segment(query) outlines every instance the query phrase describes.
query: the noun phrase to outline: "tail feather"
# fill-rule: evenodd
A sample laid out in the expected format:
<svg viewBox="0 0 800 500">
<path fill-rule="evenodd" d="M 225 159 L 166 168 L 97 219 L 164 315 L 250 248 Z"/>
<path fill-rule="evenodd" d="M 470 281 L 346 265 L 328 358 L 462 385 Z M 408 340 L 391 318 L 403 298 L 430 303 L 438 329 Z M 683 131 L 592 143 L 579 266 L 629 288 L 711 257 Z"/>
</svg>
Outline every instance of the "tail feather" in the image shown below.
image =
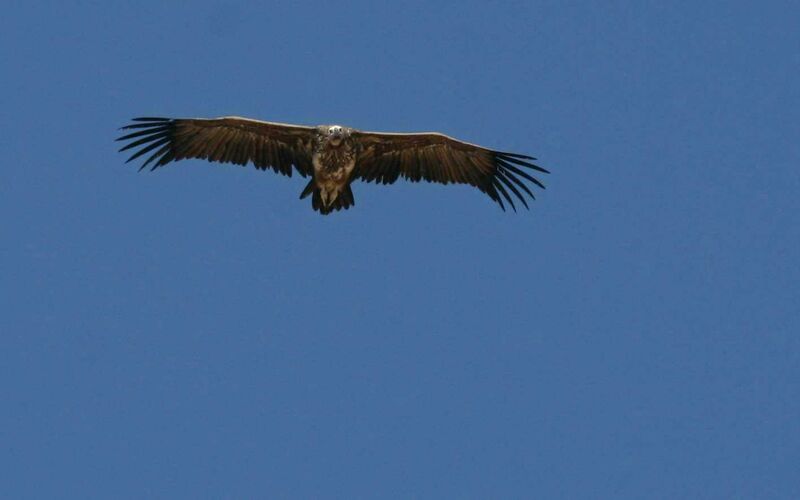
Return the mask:
<svg viewBox="0 0 800 500">
<path fill-rule="evenodd" d="M 345 209 L 355 205 L 354 197 L 351 188 L 350 184 L 345 185 L 335 200 L 327 207 L 323 204 L 320 190 L 316 185 L 312 178 L 300 195 L 300 200 L 312 195 L 312 207 L 315 211 L 319 211 L 322 215 L 326 215 L 334 211 Z"/>
<path fill-rule="evenodd" d="M 303 199 L 310 195 L 314 191 L 315 187 L 315 183 L 313 178 L 312 178 L 301 193 L 300 195 L 300 199 Z"/>
</svg>

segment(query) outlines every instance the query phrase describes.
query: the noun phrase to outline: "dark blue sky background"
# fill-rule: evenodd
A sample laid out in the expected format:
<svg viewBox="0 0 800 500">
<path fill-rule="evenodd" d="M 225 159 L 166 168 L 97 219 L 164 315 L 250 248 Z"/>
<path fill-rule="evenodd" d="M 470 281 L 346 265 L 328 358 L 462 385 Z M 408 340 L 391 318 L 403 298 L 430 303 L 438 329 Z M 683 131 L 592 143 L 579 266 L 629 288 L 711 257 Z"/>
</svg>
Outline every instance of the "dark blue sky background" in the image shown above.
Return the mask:
<svg viewBox="0 0 800 500">
<path fill-rule="evenodd" d="M 84 2 L 10 2 L 0 19 L 2 127 L 0 353 L 0 479 L 4 496 L 66 498 L 338 497 L 503 498 L 797 498 L 800 494 L 800 263 L 800 30 L 800 7 L 795 2 L 488 2 L 436 3 L 262 2 Z M 138 115 L 210 117 L 231 114 L 303 124 L 336 122 L 368 130 L 405 131 L 435 130 L 502 150 L 533 154 L 553 173 L 531 212 L 504 213 L 478 191 L 467 187 L 399 183 L 393 186 L 355 185 L 356 207 L 324 218 L 297 198 L 306 181 L 245 168 L 194 161 L 177 163 L 154 173 L 138 173 L 116 150 L 117 127 Z"/>
</svg>

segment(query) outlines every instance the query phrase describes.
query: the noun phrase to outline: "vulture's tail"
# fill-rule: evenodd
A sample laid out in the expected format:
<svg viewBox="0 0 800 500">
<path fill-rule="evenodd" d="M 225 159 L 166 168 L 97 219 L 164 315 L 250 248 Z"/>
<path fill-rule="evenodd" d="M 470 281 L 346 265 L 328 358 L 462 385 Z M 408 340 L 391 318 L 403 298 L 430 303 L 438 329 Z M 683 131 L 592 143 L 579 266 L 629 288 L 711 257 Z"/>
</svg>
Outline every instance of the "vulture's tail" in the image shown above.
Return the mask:
<svg viewBox="0 0 800 500">
<path fill-rule="evenodd" d="M 322 200 L 321 191 L 312 178 L 302 192 L 299 199 L 303 199 L 312 194 L 312 206 L 314 210 L 319 211 L 323 216 L 335 211 L 348 208 L 355 205 L 354 197 L 349 183 L 344 186 L 333 201 L 329 205 L 325 206 Z"/>
</svg>

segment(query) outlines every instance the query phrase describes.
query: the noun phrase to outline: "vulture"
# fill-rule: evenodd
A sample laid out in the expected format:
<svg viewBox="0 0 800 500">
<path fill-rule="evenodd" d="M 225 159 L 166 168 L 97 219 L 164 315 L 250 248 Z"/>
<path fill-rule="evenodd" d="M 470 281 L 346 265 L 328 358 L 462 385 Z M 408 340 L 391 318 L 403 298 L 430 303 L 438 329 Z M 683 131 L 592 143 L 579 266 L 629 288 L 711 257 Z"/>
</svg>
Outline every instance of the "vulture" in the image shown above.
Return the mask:
<svg viewBox="0 0 800 500">
<path fill-rule="evenodd" d="M 531 172 L 550 173 L 534 163 L 535 157 L 499 151 L 458 140 L 440 133 L 390 133 L 362 131 L 340 125 L 303 126 L 229 116 L 212 119 L 144 117 L 133 118 L 132 123 L 120 128 L 128 132 L 116 140 L 127 142 L 119 151 L 133 150 L 126 163 L 150 153 L 139 170 L 151 165 L 152 171 L 173 161 L 193 158 L 242 165 L 253 164 L 257 169 L 274 171 L 290 177 L 295 169 L 300 176 L 311 178 L 300 195 L 300 199 L 312 196 L 312 208 L 323 215 L 353 206 L 355 202 L 350 184 L 356 180 L 387 184 L 395 183 L 400 177 L 415 182 L 423 180 L 429 182 L 467 184 L 475 187 L 487 195 L 505 211 L 507 202 L 516 212 L 515 199 L 528 208 L 527 196 L 536 199 L 527 182 L 542 188 L 546 187 Z"/>
</svg>

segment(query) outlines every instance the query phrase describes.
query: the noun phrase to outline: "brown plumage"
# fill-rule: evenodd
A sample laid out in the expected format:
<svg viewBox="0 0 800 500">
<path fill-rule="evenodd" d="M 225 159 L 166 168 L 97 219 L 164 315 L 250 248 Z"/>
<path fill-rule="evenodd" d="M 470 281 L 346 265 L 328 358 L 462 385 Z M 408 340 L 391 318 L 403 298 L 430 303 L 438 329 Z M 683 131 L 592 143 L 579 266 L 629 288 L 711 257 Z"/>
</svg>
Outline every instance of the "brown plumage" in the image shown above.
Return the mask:
<svg viewBox="0 0 800 500">
<path fill-rule="evenodd" d="M 429 182 L 469 184 L 485 193 L 505 210 L 504 198 L 515 211 L 515 197 L 527 208 L 526 194 L 534 200 L 534 194 L 523 179 L 543 188 L 543 184 L 525 169 L 549 173 L 534 163 L 535 158 L 520 154 L 500 152 L 457 140 L 438 133 L 387 133 L 365 132 L 337 125 L 302 126 L 231 117 L 211 119 L 148 118 L 133 118 L 134 123 L 121 128 L 132 131 L 116 140 L 129 141 L 120 151 L 135 149 L 128 162 L 148 154 L 140 170 L 150 165 L 153 170 L 170 162 L 192 158 L 243 165 L 250 163 L 260 170 L 270 169 L 291 177 L 294 168 L 301 176 L 312 178 L 299 197 L 312 196 L 312 207 L 323 214 L 355 205 L 350 185 L 354 180 L 390 184 L 402 177 L 413 182 L 424 180 Z"/>
</svg>

